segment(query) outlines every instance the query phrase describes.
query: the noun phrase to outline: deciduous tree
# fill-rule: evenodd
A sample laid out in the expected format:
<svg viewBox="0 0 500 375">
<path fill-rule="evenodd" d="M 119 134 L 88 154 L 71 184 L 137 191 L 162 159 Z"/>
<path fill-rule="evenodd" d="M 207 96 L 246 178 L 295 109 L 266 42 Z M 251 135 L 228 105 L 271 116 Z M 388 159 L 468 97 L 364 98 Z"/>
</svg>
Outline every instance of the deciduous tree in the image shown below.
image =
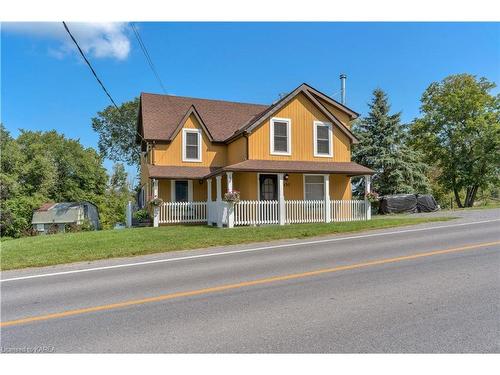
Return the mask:
<svg viewBox="0 0 500 375">
<path fill-rule="evenodd" d="M 105 158 L 118 162 L 123 162 L 129 165 L 138 165 L 140 160 L 140 147 L 136 144 L 137 130 L 136 128 L 139 105 L 139 99 L 135 98 L 134 100 L 124 103 L 117 108 L 109 106 L 102 111 L 98 112 L 97 116 L 92 119 L 92 127 L 99 135 L 98 147 L 100 152 Z"/>
<path fill-rule="evenodd" d="M 424 92 L 421 99 L 421 117 L 415 120 L 411 128 L 412 141 L 416 147 L 424 152 L 428 163 L 436 166 L 441 171 L 437 181 L 444 187 L 453 192 L 458 207 L 472 207 L 479 190 L 499 183 L 500 165 L 500 95 L 491 95 L 491 91 L 496 85 L 485 78 L 478 78 L 469 74 L 451 75 L 440 82 L 432 83 Z"/>
<path fill-rule="evenodd" d="M 79 141 L 70 139 L 54 131 L 45 132 L 21 130 L 21 134 L 14 140 L 1 125 L 0 142 L 1 152 L 1 187 L 0 208 L 2 212 L 0 220 L 0 231 L 3 236 L 18 237 L 31 226 L 32 211 L 45 202 L 81 201 L 85 200 L 96 202 L 100 196 L 105 195 L 107 180 L 106 171 L 102 164 L 102 158 L 94 149 L 83 147 Z"/>
</svg>

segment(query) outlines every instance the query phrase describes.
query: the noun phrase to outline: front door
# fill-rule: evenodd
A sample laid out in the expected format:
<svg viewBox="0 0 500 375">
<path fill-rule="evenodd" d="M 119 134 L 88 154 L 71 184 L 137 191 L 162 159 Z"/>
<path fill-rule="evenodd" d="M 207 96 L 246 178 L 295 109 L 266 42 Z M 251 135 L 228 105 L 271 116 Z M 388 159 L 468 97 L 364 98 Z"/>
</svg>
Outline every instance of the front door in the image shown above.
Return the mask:
<svg viewBox="0 0 500 375">
<path fill-rule="evenodd" d="M 278 200 L 277 189 L 277 175 L 264 174 L 260 174 L 259 176 L 260 196 L 260 200 Z"/>
</svg>

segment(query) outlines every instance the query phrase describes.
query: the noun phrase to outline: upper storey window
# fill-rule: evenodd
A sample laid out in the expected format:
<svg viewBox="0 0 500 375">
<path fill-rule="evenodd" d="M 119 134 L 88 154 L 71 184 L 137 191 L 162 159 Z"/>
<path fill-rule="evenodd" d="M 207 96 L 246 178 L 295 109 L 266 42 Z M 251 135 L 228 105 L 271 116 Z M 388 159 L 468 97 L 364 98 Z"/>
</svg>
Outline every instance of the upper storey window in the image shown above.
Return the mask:
<svg viewBox="0 0 500 375">
<path fill-rule="evenodd" d="M 333 157 L 332 137 L 332 124 L 324 122 L 316 121 L 314 123 L 314 157 Z"/>
<path fill-rule="evenodd" d="M 270 122 L 270 153 L 274 155 L 291 155 L 291 119 L 276 118 L 272 118 Z"/>
<path fill-rule="evenodd" d="M 183 139 L 182 137 L 183 145 L 183 161 L 188 162 L 202 162 L 201 149 L 201 129 L 183 129 Z"/>
</svg>

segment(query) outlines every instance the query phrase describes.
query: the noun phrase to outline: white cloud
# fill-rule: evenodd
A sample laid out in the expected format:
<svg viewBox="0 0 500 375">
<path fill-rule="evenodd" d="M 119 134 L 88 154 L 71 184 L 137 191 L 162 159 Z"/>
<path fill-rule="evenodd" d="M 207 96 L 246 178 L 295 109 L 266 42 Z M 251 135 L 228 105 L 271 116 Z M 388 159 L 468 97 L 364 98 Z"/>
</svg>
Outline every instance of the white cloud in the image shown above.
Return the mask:
<svg viewBox="0 0 500 375">
<path fill-rule="evenodd" d="M 82 49 L 87 54 L 96 58 L 114 58 L 119 60 L 123 60 L 127 58 L 130 51 L 129 28 L 128 24 L 123 22 L 107 23 L 83 23 L 71 22 L 66 24 Z M 2 23 L 2 31 L 11 32 L 39 37 L 52 39 L 58 42 L 58 46 L 49 49 L 49 53 L 55 57 L 62 58 L 77 49 L 64 28 L 62 22 L 58 23 L 53 23 L 43 22 L 41 23 Z"/>
</svg>

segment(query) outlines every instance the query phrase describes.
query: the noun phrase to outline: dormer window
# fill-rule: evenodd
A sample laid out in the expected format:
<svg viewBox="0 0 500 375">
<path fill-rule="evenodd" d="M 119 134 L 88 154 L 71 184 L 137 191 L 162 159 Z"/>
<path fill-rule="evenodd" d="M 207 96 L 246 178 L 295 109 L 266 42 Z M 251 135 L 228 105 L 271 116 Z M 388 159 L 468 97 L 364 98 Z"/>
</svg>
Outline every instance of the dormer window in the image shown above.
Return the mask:
<svg viewBox="0 0 500 375">
<path fill-rule="evenodd" d="M 272 118 L 270 122 L 270 153 L 274 155 L 291 155 L 291 119 Z"/>
<path fill-rule="evenodd" d="M 183 129 L 183 136 L 182 140 L 183 146 L 183 154 L 182 154 L 184 162 L 202 162 L 201 151 L 201 129 Z"/>
<path fill-rule="evenodd" d="M 332 125 L 331 123 L 316 121 L 314 123 L 314 157 L 333 157 Z"/>
</svg>

